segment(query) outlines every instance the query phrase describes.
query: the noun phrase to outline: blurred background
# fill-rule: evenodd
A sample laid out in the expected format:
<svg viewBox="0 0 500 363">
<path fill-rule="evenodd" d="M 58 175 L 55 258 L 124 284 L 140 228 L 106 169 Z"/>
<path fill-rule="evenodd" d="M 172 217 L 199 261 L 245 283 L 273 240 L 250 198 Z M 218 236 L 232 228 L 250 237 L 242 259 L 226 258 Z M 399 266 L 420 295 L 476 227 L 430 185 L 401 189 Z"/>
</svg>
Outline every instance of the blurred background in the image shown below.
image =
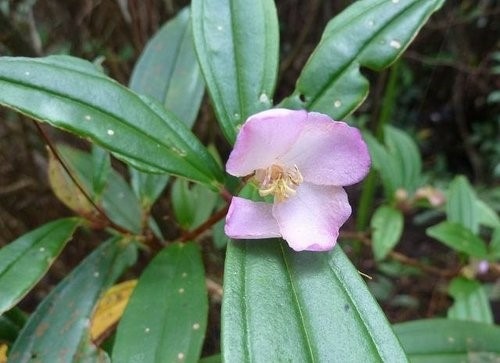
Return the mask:
<svg viewBox="0 0 500 363">
<path fill-rule="evenodd" d="M 446 185 L 454 175 L 461 174 L 467 176 L 481 197 L 489 201 L 496 211 L 500 210 L 500 132 L 500 2 L 496 0 L 449 0 L 424 28 L 398 63 L 396 105 L 390 124 L 404 129 L 417 141 L 422 154 L 426 176 L 434 186 Z M 187 5 L 189 1 L 157 0 L 0 0 L 0 56 L 43 56 L 51 54 L 69 54 L 100 63 L 108 75 L 127 85 L 134 64 L 148 40 L 162 24 Z M 53 195 L 47 181 L 47 154 L 44 143 L 32 121 L 0 108 L 0 247 L 24 233 L 53 219 L 72 214 Z M 353 1 L 341 0 L 276 0 L 281 36 L 281 58 L 278 88 L 275 97 L 276 104 L 292 91 L 300 70 L 315 47 L 327 22 Z M 450 305 L 450 299 L 437 281 L 426 275 L 414 276 L 410 274 L 375 287 L 382 291 L 379 297 L 390 320 L 394 322 L 439 315 Z M 68 246 L 30 299 L 38 300 L 95 246 L 92 236 L 83 234 Z M 403 243 L 397 249 L 416 258 L 431 256 L 445 266 L 453 266 L 457 261 L 446 248 L 427 237 L 423 228 L 413 224 L 406 226 Z M 371 80 L 370 96 L 352 118 L 369 128 L 375 124 L 380 114 L 382 100 L 390 72 L 377 73 L 364 68 L 363 73 Z M 226 155 L 229 147 L 219 133 L 207 95 L 194 130 L 202 140 L 216 143 L 222 155 Z M 223 263 L 223 252 L 215 252 L 216 258 L 207 263 L 207 270 L 220 282 Z M 86 148 L 85 144 L 69 135 L 44 127 L 53 142 L 63 141 Z M 375 268 L 372 257 L 368 251 L 359 257 L 360 271 L 369 272 Z M 170 201 L 165 196 L 157 207 L 158 213 L 167 215 Z M 407 296 L 396 305 L 390 297 Z M 29 310 L 31 305 L 28 299 L 24 307 Z"/>
</svg>

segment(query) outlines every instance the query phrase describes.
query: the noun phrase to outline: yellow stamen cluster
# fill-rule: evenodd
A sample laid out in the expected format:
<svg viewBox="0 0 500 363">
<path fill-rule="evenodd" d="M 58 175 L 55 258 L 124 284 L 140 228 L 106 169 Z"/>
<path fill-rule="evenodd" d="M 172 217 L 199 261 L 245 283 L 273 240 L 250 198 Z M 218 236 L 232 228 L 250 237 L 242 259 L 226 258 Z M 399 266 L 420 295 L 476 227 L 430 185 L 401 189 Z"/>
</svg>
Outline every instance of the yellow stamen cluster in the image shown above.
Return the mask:
<svg viewBox="0 0 500 363">
<path fill-rule="evenodd" d="M 255 172 L 255 179 L 259 185 L 259 194 L 262 196 L 274 195 L 275 201 L 280 202 L 284 201 L 295 194 L 298 186 L 303 182 L 303 178 L 300 172 L 296 166 L 292 168 L 287 168 L 277 165 L 273 165 L 265 169 L 260 169 Z"/>
</svg>

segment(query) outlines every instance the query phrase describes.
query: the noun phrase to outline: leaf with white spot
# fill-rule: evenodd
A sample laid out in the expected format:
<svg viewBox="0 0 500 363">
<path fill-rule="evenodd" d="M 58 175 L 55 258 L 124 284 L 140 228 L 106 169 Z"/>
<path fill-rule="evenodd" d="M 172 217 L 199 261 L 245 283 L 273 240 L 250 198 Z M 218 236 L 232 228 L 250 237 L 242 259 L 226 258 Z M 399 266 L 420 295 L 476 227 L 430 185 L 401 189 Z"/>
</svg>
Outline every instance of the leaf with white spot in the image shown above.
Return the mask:
<svg viewBox="0 0 500 363">
<path fill-rule="evenodd" d="M 90 318 L 95 305 L 100 296 L 119 276 L 125 268 L 130 266 L 136 259 L 136 246 L 130 240 L 126 240 L 115 237 L 103 243 L 76 268 L 43 300 L 29 319 L 9 352 L 9 360 L 16 363 L 33 362 L 67 362 L 76 363 L 88 360 L 95 362 L 97 357 L 105 362 L 107 358 L 93 347 L 89 341 Z"/>
<path fill-rule="evenodd" d="M 215 189 L 219 187 L 223 180 L 223 173 L 220 167 L 197 138 L 192 133 L 177 117 L 165 110 L 162 105 L 150 98 L 136 94 L 93 68 L 91 64 L 82 60 L 66 56 L 52 56 L 44 58 L 0 57 L 0 104 L 25 114 L 33 118 L 89 139 L 93 142 L 109 150 L 118 158 L 142 170 L 158 173 L 170 173 L 206 184 Z"/>
<path fill-rule="evenodd" d="M 163 249 L 150 263 L 144 271 L 140 278 L 118 327 L 112 354 L 113 361 L 122 363 L 133 362 L 174 362 L 179 361 L 196 362 L 200 354 L 207 322 L 208 305 L 204 271 L 200 251 L 197 245 L 193 243 L 182 244 L 176 243 Z"/>
<path fill-rule="evenodd" d="M 362 66 L 379 71 L 393 63 L 405 50 L 431 15 L 442 6 L 445 0 L 364 0 L 355 2 L 328 23 L 319 44 L 310 57 L 300 75 L 294 93 L 282 102 L 283 107 L 318 111 L 329 115 L 333 118 L 339 120 L 351 113 L 361 104 L 367 95 L 369 87 L 368 80 L 359 72 Z"/>
<path fill-rule="evenodd" d="M 0 315 L 4 312 L 12 307 L 25 296 L 44 275 L 62 250 L 67 242 L 72 236 L 80 221 L 78 218 L 69 218 L 54 221 L 44 225 L 20 237 L 4 247 L 0 251 Z"/>
<path fill-rule="evenodd" d="M 199 61 L 215 110 L 216 115 L 223 132 L 229 142 L 234 143 L 238 129 L 248 116 L 271 107 L 278 72 L 279 34 L 278 21 L 274 1 L 269 0 L 238 1 L 234 0 L 192 0 L 192 21 L 195 46 Z"/>
</svg>

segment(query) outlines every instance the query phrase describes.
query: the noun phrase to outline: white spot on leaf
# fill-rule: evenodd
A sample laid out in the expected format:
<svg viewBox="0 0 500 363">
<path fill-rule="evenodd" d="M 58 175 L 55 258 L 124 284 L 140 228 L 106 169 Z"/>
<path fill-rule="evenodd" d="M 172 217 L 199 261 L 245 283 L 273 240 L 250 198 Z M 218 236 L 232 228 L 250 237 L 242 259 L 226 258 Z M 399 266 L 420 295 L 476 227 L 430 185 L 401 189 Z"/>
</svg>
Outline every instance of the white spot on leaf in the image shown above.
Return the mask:
<svg viewBox="0 0 500 363">
<path fill-rule="evenodd" d="M 338 108 L 342 106 L 342 102 L 340 100 L 336 100 L 334 103 L 334 105 L 337 109 Z"/>
<path fill-rule="evenodd" d="M 107 130 L 107 134 L 111 136 L 114 135 L 115 132 L 113 131 L 115 130 L 109 129 Z"/>
<path fill-rule="evenodd" d="M 400 49 L 401 47 L 401 43 L 399 41 L 395 40 L 391 40 L 389 44 L 392 47 L 396 49 Z"/>
<path fill-rule="evenodd" d="M 396 4 L 399 3 L 399 0 L 392 0 L 392 3 Z"/>
<path fill-rule="evenodd" d="M 269 99 L 268 95 L 266 93 L 262 93 L 259 98 L 259 101 L 262 103 L 269 103 L 270 100 Z"/>
<path fill-rule="evenodd" d="M 150 332 L 150 328 L 146 327 L 144 330 L 145 333 L 149 333 Z"/>
<path fill-rule="evenodd" d="M 188 276 L 189 275 L 185 272 L 183 272 L 181 276 L 184 278 Z"/>
<path fill-rule="evenodd" d="M 84 118 L 86 121 L 89 121 L 93 118 L 89 115 L 85 115 Z"/>
<path fill-rule="evenodd" d="M 29 76 L 30 74 L 29 70 L 28 72 L 27 70 L 25 73 L 26 76 Z"/>
<path fill-rule="evenodd" d="M 179 294 L 183 294 L 185 290 L 183 289 L 185 288 L 181 288 L 178 290 Z"/>
<path fill-rule="evenodd" d="M 185 354 L 181 352 L 179 354 L 178 352 L 177 358 L 180 360 L 184 360 L 185 356 Z"/>
<path fill-rule="evenodd" d="M 185 157 L 187 154 L 187 152 L 185 150 L 178 148 L 174 146 L 173 145 L 170 149 L 179 156 L 181 157 Z"/>
<path fill-rule="evenodd" d="M 95 275 L 93 276 L 97 278 L 98 276 L 99 278 L 100 273 L 96 271 L 96 273 L 95 271 L 93 275 Z"/>
<path fill-rule="evenodd" d="M 44 247 L 40 247 L 39 250 L 40 252 L 44 252 L 45 250 L 45 248 Z"/>
<path fill-rule="evenodd" d="M 200 328 L 200 324 L 199 323 L 195 323 L 195 325 L 194 323 L 192 327 L 193 329 L 194 330 L 198 330 Z"/>
<path fill-rule="evenodd" d="M 218 27 L 217 25 L 217 30 L 222 31 L 223 29 L 223 27 L 219 25 Z"/>
</svg>

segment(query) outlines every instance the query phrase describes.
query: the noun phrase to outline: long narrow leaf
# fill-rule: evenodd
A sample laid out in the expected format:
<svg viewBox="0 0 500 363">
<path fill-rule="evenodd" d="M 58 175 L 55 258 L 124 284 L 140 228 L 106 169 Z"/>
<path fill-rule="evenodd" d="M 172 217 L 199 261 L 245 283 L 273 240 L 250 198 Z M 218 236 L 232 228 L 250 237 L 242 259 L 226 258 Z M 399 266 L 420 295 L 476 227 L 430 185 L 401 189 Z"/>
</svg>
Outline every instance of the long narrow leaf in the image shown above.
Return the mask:
<svg viewBox="0 0 500 363">
<path fill-rule="evenodd" d="M 174 362 L 179 361 L 196 362 L 200 355 L 207 319 L 208 305 L 203 266 L 199 249 L 194 243 L 184 244 L 173 244 L 161 251 L 149 265 L 141 276 L 119 325 L 113 351 L 113 361 L 122 363 L 131 362 Z"/>
<path fill-rule="evenodd" d="M 76 218 L 55 220 L 20 237 L 6 246 L 0 249 L 0 314 L 14 306 L 21 298 L 25 296 L 36 283 L 42 278 L 64 247 L 67 242 L 72 236 L 80 221 Z"/>
<path fill-rule="evenodd" d="M 39 120 L 87 138 L 111 151 L 119 158 L 137 167 L 150 171 L 176 174 L 215 187 L 222 181 L 223 176 L 220 168 L 197 138 L 177 118 L 151 99 L 136 94 L 92 68 L 91 64 L 78 59 L 66 56 L 54 56 L 40 59 L 0 57 L 0 104 L 19 111 Z"/>
<path fill-rule="evenodd" d="M 105 290 L 135 258 L 135 248 L 132 244 L 123 245 L 118 238 L 113 238 L 99 247 L 89 256 L 47 296 L 32 315 L 24 327 L 9 354 L 9 361 L 16 362 L 77 362 L 86 361 L 82 358 L 90 356 L 103 356 L 87 345 L 88 343 L 90 319 L 93 308 L 99 297 Z"/>
<path fill-rule="evenodd" d="M 328 23 L 318 46 L 312 54 L 298 79 L 295 91 L 291 96 L 283 101 L 283 106 L 291 108 L 303 108 L 328 114 L 335 119 L 341 119 L 352 112 L 360 105 L 367 95 L 369 86 L 367 81 L 360 72 L 361 65 L 377 71 L 385 68 L 395 61 L 407 47 L 433 12 L 442 6 L 445 0 L 358 0 Z"/>
<path fill-rule="evenodd" d="M 161 103 L 189 128 L 193 126 L 200 107 L 204 91 L 204 83 L 195 53 L 191 26 L 189 9 L 185 7 L 177 16 L 162 27 L 147 44 L 134 68 L 130 82 L 130 88 L 139 93 L 147 95 L 155 99 Z M 145 207 L 150 207 L 164 189 L 168 181 L 168 175 L 158 175 L 141 172 L 134 168 L 130 168 L 132 186 Z"/>
<path fill-rule="evenodd" d="M 414 321 L 395 325 L 394 329 L 412 363 L 484 362 L 498 362 L 500 358 L 500 327 L 482 323 L 469 322 L 441 319 L 431 319 Z"/>
<path fill-rule="evenodd" d="M 202 71 L 220 124 L 225 136 L 231 143 L 235 140 L 237 129 L 249 115 L 271 107 L 277 75 L 279 38 L 277 15 L 273 0 L 240 1 L 236 0 L 193 0 L 192 5 L 192 18 L 195 46 Z"/>
<path fill-rule="evenodd" d="M 275 240 L 262 241 L 231 242 L 227 249 L 222 316 L 222 335 L 223 357 L 225 362 L 241 362 L 245 361 L 264 362 L 292 361 L 303 362 L 348 362 L 383 361 L 406 362 L 405 355 L 382 312 L 355 269 L 338 246 L 330 253 L 292 252 L 285 244 Z"/>
</svg>

